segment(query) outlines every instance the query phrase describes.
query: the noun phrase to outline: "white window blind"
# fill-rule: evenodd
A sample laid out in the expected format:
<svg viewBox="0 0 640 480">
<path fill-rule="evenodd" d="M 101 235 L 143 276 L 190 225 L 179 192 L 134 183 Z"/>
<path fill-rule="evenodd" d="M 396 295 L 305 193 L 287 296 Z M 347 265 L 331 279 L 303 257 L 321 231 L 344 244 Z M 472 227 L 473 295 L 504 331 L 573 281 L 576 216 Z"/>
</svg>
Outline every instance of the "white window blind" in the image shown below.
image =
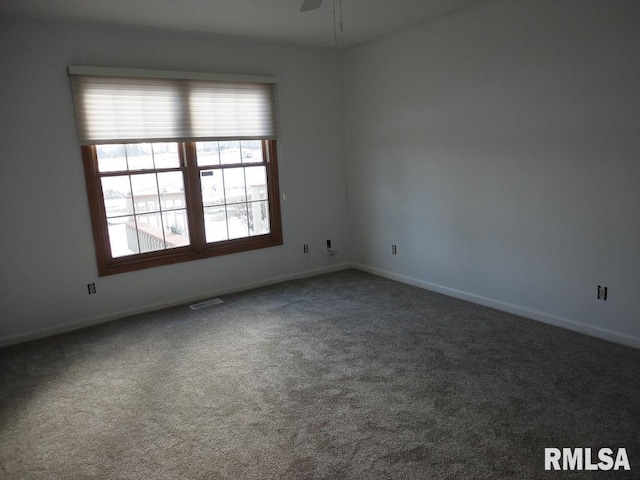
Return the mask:
<svg viewBox="0 0 640 480">
<path fill-rule="evenodd" d="M 125 75 L 121 70 L 93 69 L 99 73 L 86 73 L 87 67 L 69 67 L 80 143 L 84 145 L 111 143 L 183 140 L 262 139 L 277 139 L 276 98 L 275 83 L 264 77 L 258 77 L 262 81 L 231 80 L 226 76 L 222 80 L 206 79 L 207 74 L 184 74 L 185 78 L 180 78 L 180 72 L 157 72 L 157 76 L 145 70 L 137 77 L 135 71 L 127 71 Z"/>
</svg>

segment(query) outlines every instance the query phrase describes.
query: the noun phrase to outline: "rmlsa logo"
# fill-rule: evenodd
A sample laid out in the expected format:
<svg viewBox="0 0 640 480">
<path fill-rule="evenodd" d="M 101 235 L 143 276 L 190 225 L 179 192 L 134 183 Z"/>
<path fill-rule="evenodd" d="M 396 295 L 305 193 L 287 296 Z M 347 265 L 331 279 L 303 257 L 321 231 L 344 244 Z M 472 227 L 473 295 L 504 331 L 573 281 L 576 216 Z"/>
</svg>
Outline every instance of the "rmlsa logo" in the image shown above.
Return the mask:
<svg viewBox="0 0 640 480">
<path fill-rule="evenodd" d="M 625 448 L 619 448 L 614 456 L 613 449 L 607 448 L 600 448 L 597 453 L 597 458 L 592 458 L 592 448 L 564 448 L 561 450 L 557 448 L 545 448 L 545 470 L 621 470 L 631 470 L 626 450 Z"/>
</svg>

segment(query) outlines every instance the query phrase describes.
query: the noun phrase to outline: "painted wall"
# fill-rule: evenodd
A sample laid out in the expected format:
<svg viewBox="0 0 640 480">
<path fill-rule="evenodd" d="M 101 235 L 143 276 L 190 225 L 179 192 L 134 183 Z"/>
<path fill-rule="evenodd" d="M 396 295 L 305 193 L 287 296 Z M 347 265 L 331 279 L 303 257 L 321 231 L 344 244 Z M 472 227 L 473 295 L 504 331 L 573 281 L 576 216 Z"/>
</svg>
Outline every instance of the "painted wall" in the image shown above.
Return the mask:
<svg viewBox="0 0 640 480">
<path fill-rule="evenodd" d="M 0 20 L 1 97 L 0 130 L 0 345 L 114 318 L 125 314 L 272 281 L 345 266 L 350 260 L 346 199 L 346 169 L 343 156 L 343 108 L 340 53 L 332 49 L 312 49 L 203 36 L 190 36 L 161 31 L 79 26 Z M 249 74 L 275 75 L 279 80 L 280 139 L 279 144 L 280 186 L 287 199 L 282 204 L 284 246 L 112 276 L 98 278 L 80 152 L 66 67 L 71 64 Z M 331 238 L 338 256 L 328 257 L 324 249 L 326 239 Z M 87 283 L 96 281 L 97 295 L 87 295 Z M 302 243 L 310 243 L 311 253 L 303 255 Z"/>
<path fill-rule="evenodd" d="M 0 345 L 70 329 L 132 313 L 251 286 L 355 264 L 373 272 L 605 338 L 640 346 L 640 220 L 640 130 L 638 126 L 640 62 L 640 14 L 636 0 L 495 0 L 344 52 L 157 31 L 0 20 L 0 99 Z M 280 139 L 280 173 L 285 246 L 98 278 L 66 66 L 71 64 L 276 75 L 279 79 Z M 597 284 L 609 286 L 609 301 L 595 300 Z M 326 257 L 323 246 L 330 237 L 338 256 Z M 95 281 L 99 293 L 89 296 L 85 284 Z M 302 255 L 302 243 L 311 244 L 311 254 Z M 398 244 L 398 255 L 391 255 L 391 244 Z"/>
<path fill-rule="evenodd" d="M 345 116 L 352 257 L 361 268 L 544 321 L 640 347 L 640 27 L 640 9 L 636 0 L 495 0 L 352 49 L 344 55 Z M 598 284 L 609 286 L 607 302 L 595 299 Z M 398 245 L 398 255 L 391 255 L 391 244 Z"/>
</svg>

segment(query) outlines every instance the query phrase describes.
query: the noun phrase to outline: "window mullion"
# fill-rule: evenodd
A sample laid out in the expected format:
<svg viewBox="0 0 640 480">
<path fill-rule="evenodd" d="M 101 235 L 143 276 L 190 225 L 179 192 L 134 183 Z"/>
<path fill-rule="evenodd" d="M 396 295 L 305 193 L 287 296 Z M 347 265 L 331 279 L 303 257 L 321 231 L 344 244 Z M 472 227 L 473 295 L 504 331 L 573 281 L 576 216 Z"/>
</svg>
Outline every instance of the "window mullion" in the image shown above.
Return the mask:
<svg viewBox="0 0 640 480">
<path fill-rule="evenodd" d="M 196 148 L 195 143 L 191 142 L 181 143 L 181 152 L 186 170 L 186 177 L 185 187 L 187 207 L 187 216 L 189 225 L 190 237 L 192 244 L 197 252 L 203 251 L 206 244 L 204 224 L 204 217 L 201 190 L 199 171 L 196 160 Z"/>
<path fill-rule="evenodd" d="M 225 170 L 223 167 L 222 172 L 222 180 L 223 198 L 223 202 L 225 214 L 225 218 L 226 238 L 228 239 L 230 238 L 229 227 L 229 217 L 227 197 L 227 192 L 225 176 Z"/>
<path fill-rule="evenodd" d="M 138 226 L 138 213 L 136 207 L 135 196 L 133 195 L 133 191 L 132 179 L 131 175 L 128 175 L 128 180 L 129 184 L 130 192 L 132 192 L 131 198 L 132 202 L 132 211 L 136 232 L 136 242 L 138 246 L 138 253 L 143 253 Z M 113 259 L 113 252 L 110 253 Z M 128 159 L 127 161 L 127 167 L 128 165 Z M 111 248 L 109 246 L 110 250 L 111 252 Z"/>
<path fill-rule="evenodd" d="M 264 160 L 270 165 L 266 168 L 267 180 L 267 190 L 269 215 L 270 231 L 274 232 L 280 242 L 282 241 L 282 228 L 280 206 L 280 196 L 277 160 L 277 150 L 276 141 L 263 141 Z"/>
<path fill-rule="evenodd" d="M 164 249 L 167 249 L 166 233 L 163 215 L 162 200 L 157 170 L 154 175 L 155 177 L 156 189 L 158 193 L 158 206 L 159 210 L 160 226 L 161 226 L 164 245 Z M 155 158 L 154 160 L 154 168 L 155 166 Z M 153 151 L 152 154 L 153 156 Z"/>
</svg>

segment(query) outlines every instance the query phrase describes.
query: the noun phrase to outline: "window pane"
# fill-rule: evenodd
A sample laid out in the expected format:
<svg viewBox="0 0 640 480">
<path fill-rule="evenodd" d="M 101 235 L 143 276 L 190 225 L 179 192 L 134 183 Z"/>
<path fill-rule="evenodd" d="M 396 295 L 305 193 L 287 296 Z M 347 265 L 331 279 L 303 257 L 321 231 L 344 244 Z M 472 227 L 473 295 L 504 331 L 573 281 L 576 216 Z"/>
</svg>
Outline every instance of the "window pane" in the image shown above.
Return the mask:
<svg viewBox="0 0 640 480">
<path fill-rule="evenodd" d="M 249 141 L 241 141 L 241 155 L 243 163 L 250 163 L 261 162 L 263 161 L 262 150 L 262 142 L 258 140 L 253 140 Z"/>
<path fill-rule="evenodd" d="M 262 166 L 257 166 L 255 167 L 249 167 L 245 168 L 245 176 L 246 182 L 247 198 L 249 201 L 254 200 L 265 200 L 268 198 L 267 189 L 266 167 Z"/>
<path fill-rule="evenodd" d="M 202 196 L 205 209 L 205 222 L 208 242 L 230 239 L 243 238 L 270 233 L 267 197 L 267 179 L 265 166 L 255 166 L 255 167 L 202 170 L 201 175 Z M 220 208 L 205 208 L 226 204 L 226 225 L 222 224 L 224 209 Z"/>
<path fill-rule="evenodd" d="M 249 237 L 249 222 L 246 203 L 235 204 L 227 205 L 227 215 L 228 221 L 229 239 Z"/>
<path fill-rule="evenodd" d="M 185 208 L 186 204 L 183 179 L 183 176 L 181 172 L 162 172 L 157 174 L 158 186 L 160 193 L 161 207 L 163 211 L 173 209 Z"/>
<path fill-rule="evenodd" d="M 270 229 L 268 207 L 268 202 L 264 201 L 260 201 L 258 202 L 249 202 L 248 207 L 249 233 L 252 236 L 266 234 L 270 233 Z"/>
<path fill-rule="evenodd" d="M 152 146 L 155 168 L 174 168 L 180 166 L 180 158 L 177 143 L 154 143 Z"/>
<path fill-rule="evenodd" d="M 175 248 L 188 245 L 190 244 L 187 217 L 186 210 L 175 210 L 163 213 L 163 221 L 165 233 L 166 248 Z"/>
<path fill-rule="evenodd" d="M 225 199 L 226 203 L 237 203 L 246 201 L 246 197 L 244 173 L 244 168 L 231 168 L 229 169 L 224 169 L 224 177 Z"/>
<path fill-rule="evenodd" d="M 204 206 L 219 205 L 224 204 L 224 192 L 223 175 L 222 170 L 208 170 L 204 171 L 201 171 L 201 178 L 202 200 Z"/>
<path fill-rule="evenodd" d="M 166 249 L 165 248 L 164 235 L 162 225 L 162 218 L 160 213 L 154 213 L 156 214 L 144 215 L 137 215 L 136 220 L 141 254 L 142 253 Z"/>
<path fill-rule="evenodd" d="M 113 218 L 108 219 L 108 232 L 112 257 L 115 258 L 139 253 L 138 241 L 135 223 L 133 216 Z"/>
<path fill-rule="evenodd" d="M 131 175 L 131 181 L 132 189 L 135 212 L 138 213 L 156 211 L 160 211 L 160 205 L 157 185 L 156 174 L 153 173 L 149 174 Z"/>
<path fill-rule="evenodd" d="M 104 204 L 107 218 L 112 257 L 116 257 L 180 247 L 190 244 L 184 176 L 182 171 L 162 172 L 101 177 Z M 129 144 L 105 150 L 114 154 L 127 153 L 128 165 L 131 169 L 158 168 L 179 168 L 181 164 L 177 143 L 158 143 L 156 144 Z M 154 164 L 157 160 L 161 165 Z"/>
<path fill-rule="evenodd" d="M 101 179 L 106 215 L 108 217 L 116 217 L 125 215 L 129 215 L 133 213 L 133 205 L 130 188 L 129 176 L 118 176 L 114 177 L 105 177 Z"/>
<path fill-rule="evenodd" d="M 127 144 L 125 147 L 129 170 L 150 169 L 154 168 L 152 149 L 152 145 L 148 143 L 141 143 L 139 144 Z"/>
<path fill-rule="evenodd" d="M 204 208 L 204 214 L 206 241 L 209 243 L 228 239 L 226 210 L 224 206 L 217 206 L 215 207 L 208 207 Z"/>
<path fill-rule="evenodd" d="M 219 142 L 221 164 L 236 164 L 242 162 L 241 156 L 240 141 L 226 141 L 224 142 Z"/>
<path fill-rule="evenodd" d="M 124 171 L 127 170 L 126 154 L 124 145 L 101 145 L 96 146 L 96 150 L 98 162 L 98 172 Z"/>
<path fill-rule="evenodd" d="M 197 166 L 203 166 L 220 165 L 220 160 L 218 146 L 218 142 L 196 142 L 197 160 Z"/>
</svg>

